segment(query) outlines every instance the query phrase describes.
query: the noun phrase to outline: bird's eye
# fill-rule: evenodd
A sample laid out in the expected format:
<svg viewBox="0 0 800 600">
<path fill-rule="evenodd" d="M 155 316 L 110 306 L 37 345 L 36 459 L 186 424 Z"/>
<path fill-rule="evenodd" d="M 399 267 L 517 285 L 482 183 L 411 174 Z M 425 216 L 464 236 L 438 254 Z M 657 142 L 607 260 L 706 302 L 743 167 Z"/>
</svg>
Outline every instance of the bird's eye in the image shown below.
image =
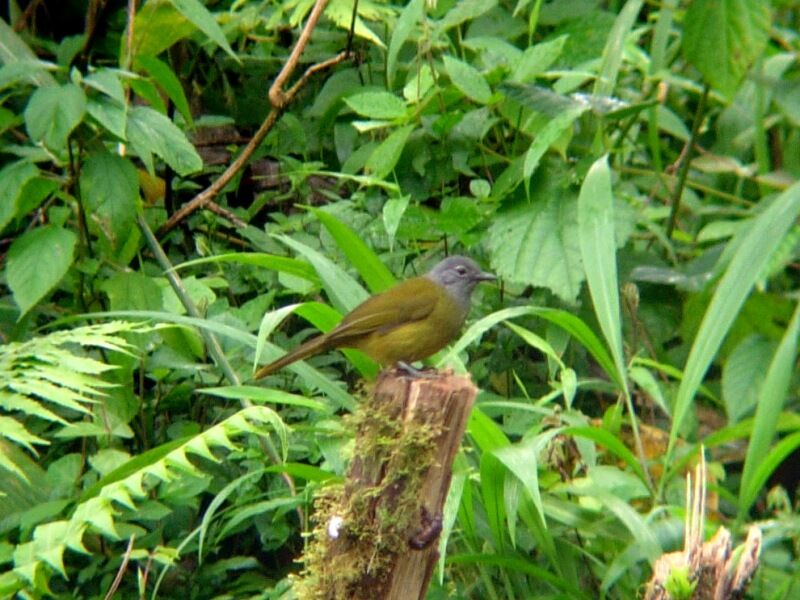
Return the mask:
<svg viewBox="0 0 800 600">
<path fill-rule="evenodd" d="M 465 266 L 461 265 L 457 266 L 455 270 L 459 275 L 463 276 L 467 274 L 467 270 Z"/>
</svg>

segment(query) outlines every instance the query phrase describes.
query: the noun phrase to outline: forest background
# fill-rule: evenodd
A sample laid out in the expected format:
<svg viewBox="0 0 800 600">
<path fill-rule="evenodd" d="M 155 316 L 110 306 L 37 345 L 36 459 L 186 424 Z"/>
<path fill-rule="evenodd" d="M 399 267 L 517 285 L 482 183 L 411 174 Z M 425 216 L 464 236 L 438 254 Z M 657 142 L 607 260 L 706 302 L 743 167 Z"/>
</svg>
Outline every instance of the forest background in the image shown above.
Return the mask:
<svg viewBox="0 0 800 600">
<path fill-rule="evenodd" d="M 468 371 L 481 390 L 455 468 L 430 598 L 633 598 L 641 591 L 659 554 L 683 547 L 685 474 L 703 450 L 708 462 L 707 536 L 724 524 L 739 541 L 751 523 L 763 532 L 762 561 L 749 591 L 754 598 L 793 598 L 800 588 L 798 340 L 800 272 L 800 7 L 791 0 L 552 0 L 329 1 L 282 93 L 269 94 L 315 4 L 310 0 L 7 1 L 0 27 L 0 597 L 73 598 L 290 598 L 318 493 L 341 482 L 352 448 L 352 421 L 363 379 L 375 377 L 376 365 L 355 353 L 328 352 L 268 378 L 261 387 L 246 385 L 255 367 L 333 324 L 364 297 L 429 268 L 446 254 L 466 253 L 499 276 L 499 284 L 477 289 L 470 325 L 455 344 L 432 361 Z"/>
</svg>

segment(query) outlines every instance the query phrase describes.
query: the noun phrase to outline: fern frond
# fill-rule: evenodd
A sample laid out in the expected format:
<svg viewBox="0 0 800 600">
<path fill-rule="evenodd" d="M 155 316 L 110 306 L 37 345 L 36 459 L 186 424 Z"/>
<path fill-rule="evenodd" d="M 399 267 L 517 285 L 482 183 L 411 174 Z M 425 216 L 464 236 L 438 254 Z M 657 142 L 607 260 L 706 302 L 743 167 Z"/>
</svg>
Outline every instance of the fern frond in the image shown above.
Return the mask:
<svg viewBox="0 0 800 600">
<path fill-rule="evenodd" d="M 0 346 L 0 440 L 6 440 L 36 455 L 35 446 L 48 444 L 48 438 L 59 433 L 51 431 L 50 426 L 63 429 L 77 425 L 76 420 L 92 413 L 92 407 L 106 398 L 106 390 L 115 385 L 102 379 L 102 374 L 116 367 L 104 363 L 88 354 L 91 349 L 103 349 L 132 355 L 135 348 L 122 336 L 133 333 L 146 333 L 154 330 L 153 326 L 136 323 L 115 321 L 55 332 L 20 343 L 12 343 Z M 4 453 L 0 453 L 0 468 L 10 471 L 24 478 L 24 471 Z M 31 433 L 29 420 L 46 422 L 45 428 L 36 428 L 37 434 Z"/>
<path fill-rule="evenodd" d="M 276 433 L 281 443 L 281 453 L 285 460 L 288 450 L 288 428 L 276 412 L 266 406 L 252 406 L 243 409 L 205 431 L 193 436 L 174 441 L 134 457 L 104 477 L 84 493 L 69 519 L 38 526 L 34 532 L 34 540 L 26 544 L 18 565 L 15 557 L 15 572 L 30 582 L 33 575 L 46 567 L 61 573 L 63 552 L 68 548 L 83 553 L 82 537 L 85 532 L 92 531 L 112 541 L 118 541 L 121 537 L 117 526 L 125 523 L 122 508 L 135 514 L 138 502 L 157 497 L 160 483 L 173 481 L 185 476 L 194 477 L 204 476 L 200 466 L 189 459 L 191 455 L 218 462 L 219 458 L 212 453 L 212 449 L 232 451 L 240 449 L 231 439 L 245 434 L 266 435 L 271 432 Z M 40 544 L 38 540 L 47 538 L 48 544 Z M 40 535 L 38 530 L 48 528 Z"/>
</svg>

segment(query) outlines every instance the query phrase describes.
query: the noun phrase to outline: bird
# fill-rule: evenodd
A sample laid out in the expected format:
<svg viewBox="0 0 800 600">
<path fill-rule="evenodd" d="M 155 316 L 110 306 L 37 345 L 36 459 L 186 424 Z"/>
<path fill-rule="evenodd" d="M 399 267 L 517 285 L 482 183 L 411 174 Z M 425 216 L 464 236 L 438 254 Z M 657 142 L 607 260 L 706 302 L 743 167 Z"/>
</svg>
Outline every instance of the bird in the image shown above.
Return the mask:
<svg viewBox="0 0 800 600">
<path fill-rule="evenodd" d="M 260 379 L 276 372 L 291 363 L 334 348 L 354 348 L 362 351 L 384 367 L 398 364 L 406 371 L 413 373 L 410 363 L 424 359 L 443 348 L 459 333 L 468 314 L 472 292 L 479 282 L 496 280 L 496 275 L 483 271 L 471 258 L 456 255 L 445 258 L 434 266 L 427 274 L 406 280 L 383 292 L 370 297 L 348 313 L 334 329 L 311 339 L 274 361 L 260 368 L 254 375 L 254 379 Z"/>
</svg>

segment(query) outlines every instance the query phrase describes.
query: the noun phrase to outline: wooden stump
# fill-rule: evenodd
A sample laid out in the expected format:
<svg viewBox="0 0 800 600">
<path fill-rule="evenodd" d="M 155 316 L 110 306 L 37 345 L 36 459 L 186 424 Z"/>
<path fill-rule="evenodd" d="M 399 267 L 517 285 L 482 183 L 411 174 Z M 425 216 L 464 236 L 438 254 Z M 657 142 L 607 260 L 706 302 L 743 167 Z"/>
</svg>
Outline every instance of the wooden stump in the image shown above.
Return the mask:
<svg viewBox="0 0 800 600">
<path fill-rule="evenodd" d="M 300 599 L 359 600 L 411 600 L 424 598 L 438 555 L 438 542 L 443 507 L 450 484 L 452 464 L 459 447 L 477 391 L 469 378 L 434 372 L 415 379 L 395 369 L 381 375 L 373 392 L 354 416 L 356 432 L 354 456 L 344 485 L 328 488 L 315 501 L 315 528 L 303 558 L 305 570 L 294 585 Z"/>
</svg>

